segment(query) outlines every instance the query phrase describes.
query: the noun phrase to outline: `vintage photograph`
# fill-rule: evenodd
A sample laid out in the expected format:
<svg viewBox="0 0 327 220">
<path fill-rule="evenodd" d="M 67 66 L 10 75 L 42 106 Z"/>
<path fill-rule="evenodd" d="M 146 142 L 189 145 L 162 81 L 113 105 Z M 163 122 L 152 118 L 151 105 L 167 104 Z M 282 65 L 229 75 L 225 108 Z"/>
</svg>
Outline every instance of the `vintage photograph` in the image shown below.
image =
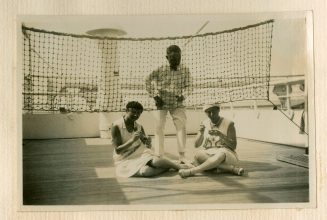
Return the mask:
<svg viewBox="0 0 327 220">
<path fill-rule="evenodd" d="M 312 13 L 307 11 L 290 12 L 196 15 L 116 16 L 20 16 L 18 24 L 18 76 L 21 89 L 22 139 L 19 153 L 21 184 L 21 208 L 88 205 L 93 206 L 105 205 L 109 209 L 167 209 L 172 210 L 198 207 L 212 209 L 226 208 L 256 207 L 311 207 L 315 200 L 315 146 L 313 47 Z"/>
</svg>

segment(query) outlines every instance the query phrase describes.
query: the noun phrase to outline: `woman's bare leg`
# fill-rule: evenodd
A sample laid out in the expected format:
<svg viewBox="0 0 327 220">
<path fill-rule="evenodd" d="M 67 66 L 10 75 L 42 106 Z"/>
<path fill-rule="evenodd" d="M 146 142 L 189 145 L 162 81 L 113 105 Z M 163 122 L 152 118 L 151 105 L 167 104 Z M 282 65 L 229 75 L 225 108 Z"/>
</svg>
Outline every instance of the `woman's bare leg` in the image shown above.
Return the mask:
<svg viewBox="0 0 327 220">
<path fill-rule="evenodd" d="M 238 175 L 243 175 L 244 173 L 244 169 L 235 165 L 225 164 L 226 163 L 222 163 L 217 166 L 219 167 L 213 167 L 218 169 L 223 172 L 222 173 L 226 172 Z M 194 157 L 195 161 L 194 165 L 197 166 L 198 166 L 205 162 L 210 156 L 204 151 L 206 150 L 199 150 Z"/>
<path fill-rule="evenodd" d="M 210 156 L 211 155 L 208 155 L 204 150 L 201 150 L 197 151 L 194 157 L 195 166 L 198 166 L 206 161 Z"/>
<path fill-rule="evenodd" d="M 220 164 L 218 167 L 218 169 L 224 172 L 226 172 L 241 176 L 242 175 L 244 174 L 244 169 L 235 165 L 224 164 Z"/>
<path fill-rule="evenodd" d="M 150 177 L 158 175 L 168 170 L 164 168 L 157 168 L 151 167 L 147 165 L 143 166 L 135 175 L 135 176 L 146 177 Z"/>
<path fill-rule="evenodd" d="M 151 165 L 158 168 L 163 168 L 167 169 L 172 168 L 176 170 L 182 169 L 184 168 L 188 168 L 190 167 L 184 164 L 177 163 L 167 158 L 163 157 L 154 157 L 152 160 Z"/>
<path fill-rule="evenodd" d="M 190 169 L 181 169 L 179 172 L 180 176 L 184 178 L 190 176 L 194 175 L 194 174 L 202 172 L 206 170 L 210 170 L 211 169 L 216 168 L 222 163 L 223 163 L 226 157 L 225 153 L 221 152 L 218 153 L 214 155 L 210 156 L 209 157 L 209 158 L 198 166 Z"/>
</svg>

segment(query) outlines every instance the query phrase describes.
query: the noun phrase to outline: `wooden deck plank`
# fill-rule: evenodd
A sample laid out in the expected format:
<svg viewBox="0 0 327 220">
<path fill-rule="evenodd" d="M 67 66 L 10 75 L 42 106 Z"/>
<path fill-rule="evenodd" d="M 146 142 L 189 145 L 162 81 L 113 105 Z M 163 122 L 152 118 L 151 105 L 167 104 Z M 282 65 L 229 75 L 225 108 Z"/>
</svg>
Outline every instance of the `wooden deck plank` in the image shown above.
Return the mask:
<svg viewBox="0 0 327 220">
<path fill-rule="evenodd" d="M 258 194 L 262 195 L 271 194 L 275 192 L 285 192 L 297 190 L 306 190 L 308 186 L 305 182 L 304 177 L 282 178 L 276 178 L 268 184 L 265 179 L 253 180 L 249 180 L 241 182 L 234 179 L 219 181 L 218 180 L 209 182 L 202 183 L 207 179 L 203 176 L 202 181 L 191 181 L 187 180 L 174 182 L 168 181 L 158 184 L 158 181 L 146 182 L 142 181 L 138 182 L 121 184 L 114 179 L 103 179 L 99 180 L 91 179 L 80 181 L 81 180 L 54 182 L 46 182 L 35 189 L 28 192 L 25 196 L 36 200 L 43 199 L 52 204 L 62 201 L 66 204 L 74 200 L 79 204 L 80 201 L 86 202 L 95 195 L 101 195 L 98 199 L 97 203 L 105 200 L 109 201 L 111 198 L 105 199 L 109 195 L 115 201 L 118 194 L 124 195 L 125 201 L 134 202 L 139 200 L 144 201 L 156 196 L 158 201 L 163 201 L 177 203 L 179 202 L 170 198 L 172 194 L 176 197 L 183 197 L 182 201 L 188 197 L 192 197 L 191 203 L 203 202 L 207 200 L 218 203 L 223 202 L 228 198 L 234 197 L 234 202 L 239 202 L 238 194 Z M 199 188 L 200 184 L 205 186 L 205 188 Z M 253 201 L 247 200 L 241 202 L 251 202 Z M 24 187 L 30 187 L 27 183 Z M 206 200 L 202 200 L 204 196 Z"/>
<path fill-rule="evenodd" d="M 163 174 L 158 177 L 148 178 L 116 178 L 114 170 L 110 140 L 94 138 L 88 139 L 78 138 L 80 139 L 30 140 L 24 141 L 23 152 L 23 198 L 24 204 L 45 205 L 74 205 L 85 204 L 92 205 L 105 204 L 109 205 L 126 204 L 201 204 L 208 203 L 212 204 L 235 203 L 269 203 L 292 202 L 308 202 L 309 194 L 309 176 L 308 169 L 277 161 L 275 155 L 281 152 L 301 152 L 301 149 L 268 143 L 258 142 L 239 139 L 238 143 L 239 147 L 238 152 L 241 166 L 245 168 L 246 174 L 241 177 L 225 174 L 220 174 L 209 172 L 185 179 L 180 178 L 176 172 L 171 171 Z M 170 137 L 165 140 L 167 146 L 174 146 L 167 149 L 169 155 L 176 158 L 175 138 Z M 188 147 L 187 156 L 192 159 L 195 149 Z M 194 137 L 189 137 L 187 142 L 190 147 Z"/>
</svg>

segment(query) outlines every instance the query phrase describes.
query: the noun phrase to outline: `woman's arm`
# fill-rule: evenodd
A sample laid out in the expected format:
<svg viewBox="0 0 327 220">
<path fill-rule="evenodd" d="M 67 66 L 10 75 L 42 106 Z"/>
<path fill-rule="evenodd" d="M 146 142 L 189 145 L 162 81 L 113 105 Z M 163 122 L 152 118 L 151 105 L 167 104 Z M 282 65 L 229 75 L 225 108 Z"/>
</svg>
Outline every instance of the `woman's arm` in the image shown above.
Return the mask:
<svg viewBox="0 0 327 220">
<path fill-rule="evenodd" d="M 202 134 L 204 134 L 205 126 L 202 124 L 201 123 L 200 128 L 196 137 L 195 140 L 194 146 L 197 148 L 202 144 L 204 139 L 204 135 Z"/>
<path fill-rule="evenodd" d="M 134 133 L 132 137 L 127 142 L 123 143 L 122 144 L 122 140 L 119 128 L 115 125 L 111 128 L 112 142 L 112 143 L 115 149 L 118 154 L 122 151 L 123 151 L 129 148 L 133 143 L 139 139 L 141 131 L 135 132 Z"/>
<path fill-rule="evenodd" d="M 226 145 L 230 148 L 234 150 L 235 150 L 237 145 L 236 130 L 234 124 L 235 123 L 231 123 L 227 131 L 227 136 L 226 136 L 220 132 L 218 134 L 223 140 Z"/>
<path fill-rule="evenodd" d="M 141 126 L 141 134 L 140 139 L 142 142 L 146 147 L 151 148 L 151 143 L 152 141 L 150 137 L 146 135 L 145 131 L 144 130 L 143 126 Z"/>
</svg>

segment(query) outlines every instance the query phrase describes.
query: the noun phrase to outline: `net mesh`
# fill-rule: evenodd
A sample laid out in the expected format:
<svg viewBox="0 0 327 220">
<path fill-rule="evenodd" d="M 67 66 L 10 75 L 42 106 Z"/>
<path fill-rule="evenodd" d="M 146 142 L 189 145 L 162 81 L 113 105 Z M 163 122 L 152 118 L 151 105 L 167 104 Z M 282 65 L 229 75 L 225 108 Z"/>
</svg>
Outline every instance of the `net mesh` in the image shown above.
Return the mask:
<svg viewBox="0 0 327 220">
<path fill-rule="evenodd" d="M 268 99 L 273 23 L 273 19 L 257 24 L 230 30 L 193 36 L 162 38 L 104 38 L 53 32 L 26 27 L 22 27 L 24 35 L 23 46 L 23 109 L 30 111 L 61 111 L 92 112 L 123 111 L 128 101 L 138 101 L 148 110 L 157 109 L 156 103 L 153 97 L 160 96 L 160 107 L 194 107 L 201 106 L 206 103 L 223 103 L 241 100 L 249 100 Z M 166 48 L 170 45 L 178 45 L 181 49 L 181 63 L 177 69 L 172 70 L 166 58 Z"/>
</svg>

